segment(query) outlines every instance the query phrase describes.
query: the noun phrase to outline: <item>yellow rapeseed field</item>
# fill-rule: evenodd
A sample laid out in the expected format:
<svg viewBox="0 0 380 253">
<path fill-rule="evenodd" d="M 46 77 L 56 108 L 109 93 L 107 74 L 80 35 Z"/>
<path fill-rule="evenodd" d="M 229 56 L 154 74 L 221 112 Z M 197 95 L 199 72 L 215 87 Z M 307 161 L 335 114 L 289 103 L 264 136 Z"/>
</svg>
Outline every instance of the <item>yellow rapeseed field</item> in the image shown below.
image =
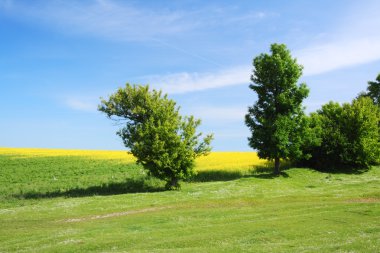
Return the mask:
<svg viewBox="0 0 380 253">
<path fill-rule="evenodd" d="M 9 155 L 16 156 L 20 158 L 41 157 L 60 157 L 64 156 L 69 157 L 69 156 L 80 157 L 84 157 L 92 159 L 117 160 L 121 160 L 127 162 L 132 162 L 136 161 L 135 157 L 126 151 L 113 151 L 91 150 L 79 150 L 57 149 L 53 149 L 31 148 L 0 148 L 0 155 Z"/>
<path fill-rule="evenodd" d="M 137 159 L 126 151 L 111 151 L 89 150 L 77 150 L 55 149 L 27 148 L 0 148 L 0 155 L 11 155 L 19 158 L 44 157 L 51 157 L 64 156 L 68 157 L 72 156 L 77 157 L 83 157 L 91 159 L 110 160 L 118 160 L 127 163 L 135 162 Z M 207 156 L 199 157 L 196 161 L 196 171 L 215 170 L 232 170 L 247 171 L 256 166 L 265 165 L 266 160 L 259 159 L 256 152 L 212 152 Z"/>
<path fill-rule="evenodd" d="M 198 171 L 207 170 L 242 170 L 244 171 L 249 170 L 257 166 L 265 165 L 267 161 L 265 160 L 259 159 L 256 152 L 211 152 L 208 156 L 204 156 L 200 157 L 196 160 L 197 168 Z"/>
</svg>

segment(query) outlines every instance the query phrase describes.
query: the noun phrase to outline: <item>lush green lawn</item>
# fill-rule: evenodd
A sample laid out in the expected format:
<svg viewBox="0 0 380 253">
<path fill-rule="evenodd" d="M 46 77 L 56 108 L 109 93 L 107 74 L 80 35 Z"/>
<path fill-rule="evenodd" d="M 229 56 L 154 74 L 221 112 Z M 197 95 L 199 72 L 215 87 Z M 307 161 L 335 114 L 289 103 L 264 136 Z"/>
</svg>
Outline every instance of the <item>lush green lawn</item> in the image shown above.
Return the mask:
<svg viewBox="0 0 380 253">
<path fill-rule="evenodd" d="M 198 177 L 207 182 L 196 182 L 184 183 L 180 191 L 167 192 L 162 190 L 162 183 L 142 176 L 140 167 L 115 160 L 104 160 L 75 157 L 42 157 L 18 158 L 8 155 L 0 155 L 0 252 L 156 252 L 380 252 L 380 167 L 360 174 L 329 174 L 306 169 L 288 169 L 279 177 L 274 178 L 265 172 L 242 175 L 231 170 L 227 173 L 209 172 Z"/>
</svg>

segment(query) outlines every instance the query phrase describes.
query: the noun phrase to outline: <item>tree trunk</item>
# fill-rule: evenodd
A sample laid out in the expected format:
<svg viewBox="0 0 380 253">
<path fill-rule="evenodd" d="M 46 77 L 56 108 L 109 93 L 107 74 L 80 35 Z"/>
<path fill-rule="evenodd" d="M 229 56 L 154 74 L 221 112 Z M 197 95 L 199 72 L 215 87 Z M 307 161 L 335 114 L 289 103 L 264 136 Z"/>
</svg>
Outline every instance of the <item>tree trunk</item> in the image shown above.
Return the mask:
<svg viewBox="0 0 380 253">
<path fill-rule="evenodd" d="M 280 173 L 280 159 L 281 158 L 277 157 L 275 159 L 274 173 L 275 175 L 279 175 Z"/>
<path fill-rule="evenodd" d="M 166 183 L 166 189 L 171 190 L 176 190 L 180 189 L 180 185 L 177 178 L 171 178 L 171 180 Z"/>
</svg>

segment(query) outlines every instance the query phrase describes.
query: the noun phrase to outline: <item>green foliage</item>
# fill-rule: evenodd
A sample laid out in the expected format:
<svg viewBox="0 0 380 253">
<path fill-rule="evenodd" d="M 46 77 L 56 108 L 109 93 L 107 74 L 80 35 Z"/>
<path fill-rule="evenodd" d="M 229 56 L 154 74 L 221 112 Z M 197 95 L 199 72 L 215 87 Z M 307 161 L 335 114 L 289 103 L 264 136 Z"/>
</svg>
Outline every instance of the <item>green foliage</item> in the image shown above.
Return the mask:
<svg viewBox="0 0 380 253">
<path fill-rule="evenodd" d="M 279 159 L 295 159 L 303 156 L 302 149 L 303 144 L 308 122 L 303 113 L 302 101 L 308 96 L 309 90 L 305 84 L 297 85 L 298 80 L 302 74 L 302 66 L 297 63 L 296 59 L 292 58 L 289 50 L 282 44 L 271 44 L 271 55 L 265 54 L 261 54 L 253 60 L 254 71 L 251 80 L 254 82 L 249 87 L 258 94 L 258 99 L 254 106 L 250 107 L 245 119 L 246 125 L 250 128 L 252 135 L 249 139 L 249 144 L 252 148 L 257 149 L 259 157 L 264 159 L 275 160 L 275 173 L 279 173 Z"/>
<path fill-rule="evenodd" d="M 367 91 L 365 94 L 371 98 L 376 105 L 380 106 L 380 73 L 379 73 L 376 79 L 376 81 L 369 81 L 368 84 Z"/>
<path fill-rule="evenodd" d="M 309 146 L 305 146 L 306 151 L 312 154 L 310 161 L 312 166 L 327 169 L 340 169 L 344 167 L 358 168 L 363 167 L 368 167 L 376 162 L 380 155 L 379 126 L 380 113 L 378 107 L 374 105 L 371 99 L 367 97 L 361 97 L 356 99 L 350 104 L 346 103 L 342 105 L 332 102 L 322 106 L 322 108 L 315 113 L 311 114 L 309 121 L 311 122 L 309 130 L 320 140 L 310 144 Z"/>
<path fill-rule="evenodd" d="M 357 98 L 366 97 L 367 97 L 371 98 L 376 105 L 380 106 L 380 73 L 379 73 L 376 79 L 376 81 L 370 81 L 368 82 L 367 91 L 364 91 L 360 92 Z"/>
<path fill-rule="evenodd" d="M 159 91 L 154 90 L 150 91 L 148 86 L 131 85 L 127 84 L 124 88 L 120 88 L 106 100 L 102 99 L 99 110 L 107 114 L 109 118 L 116 117 L 115 120 L 126 120 L 126 125 L 117 133 L 123 140 L 125 145 L 136 158 L 138 163 L 143 165 L 144 168 L 152 175 L 167 182 L 167 189 L 179 188 L 179 181 L 191 177 L 194 173 L 194 159 L 201 155 L 207 155 L 211 149 L 210 144 L 213 137 L 208 135 L 200 141 L 201 134 L 196 134 L 196 129 L 200 124 L 200 120 L 194 119 L 194 116 L 186 117 L 180 116 L 179 109 L 174 101 L 170 99 Z"/>
</svg>

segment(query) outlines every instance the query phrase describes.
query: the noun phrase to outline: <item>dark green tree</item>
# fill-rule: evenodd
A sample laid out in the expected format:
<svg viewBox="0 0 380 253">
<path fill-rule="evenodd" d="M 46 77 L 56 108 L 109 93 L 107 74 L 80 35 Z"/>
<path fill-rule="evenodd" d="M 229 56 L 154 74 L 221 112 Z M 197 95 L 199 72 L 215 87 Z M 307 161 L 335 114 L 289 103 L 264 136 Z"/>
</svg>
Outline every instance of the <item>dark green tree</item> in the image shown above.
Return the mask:
<svg viewBox="0 0 380 253">
<path fill-rule="evenodd" d="M 302 148 L 307 121 L 303 113 L 302 101 L 308 96 L 309 90 L 305 84 L 297 85 L 298 80 L 302 74 L 303 67 L 297 63 L 296 59 L 292 58 L 290 52 L 284 44 L 271 44 L 271 54 L 261 54 L 253 60 L 254 71 L 251 77 L 252 83 L 249 87 L 257 94 L 258 98 L 257 102 L 248 109 L 248 113 L 245 118 L 246 125 L 250 128 L 252 135 L 248 140 L 250 146 L 258 151 L 258 157 L 275 161 L 274 173 L 279 175 L 280 159 L 295 159 L 303 156 Z"/>
<path fill-rule="evenodd" d="M 376 105 L 380 106 L 380 73 L 379 73 L 376 79 L 376 81 L 370 81 L 368 82 L 367 91 L 364 91 L 360 92 L 357 98 L 364 97 L 370 97 Z"/>
<path fill-rule="evenodd" d="M 201 140 L 201 133 L 197 133 L 196 129 L 200 124 L 200 120 L 196 119 L 192 116 L 188 117 L 182 117 L 179 113 L 179 109 L 174 101 L 170 99 L 160 91 L 154 90 L 150 90 L 148 86 L 133 85 L 127 84 L 124 88 L 120 88 L 106 100 L 102 99 L 100 104 L 98 110 L 105 113 L 109 118 L 120 121 L 125 121 L 125 126 L 116 133 L 122 138 L 125 145 L 137 159 L 137 163 L 142 164 L 149 174 L 160 179 L 165 180 L 167 189 L 175 189 L 180 187 L 179 181 L 191 177 L 194 173 L 194 162 L 196 157 L 203 155 L 207 155 L 211 149 L 210 144 L 213 137 L 209 134 Z"/>
<path fill-rule="evenodd" d="M 367 90 L 367 94 L 373 101 L 376 105 L 380 106 L 380 73 L 379 73 L 376 79 L 376 81 L 369 81 L 368 84 Z"/>
</svg>

